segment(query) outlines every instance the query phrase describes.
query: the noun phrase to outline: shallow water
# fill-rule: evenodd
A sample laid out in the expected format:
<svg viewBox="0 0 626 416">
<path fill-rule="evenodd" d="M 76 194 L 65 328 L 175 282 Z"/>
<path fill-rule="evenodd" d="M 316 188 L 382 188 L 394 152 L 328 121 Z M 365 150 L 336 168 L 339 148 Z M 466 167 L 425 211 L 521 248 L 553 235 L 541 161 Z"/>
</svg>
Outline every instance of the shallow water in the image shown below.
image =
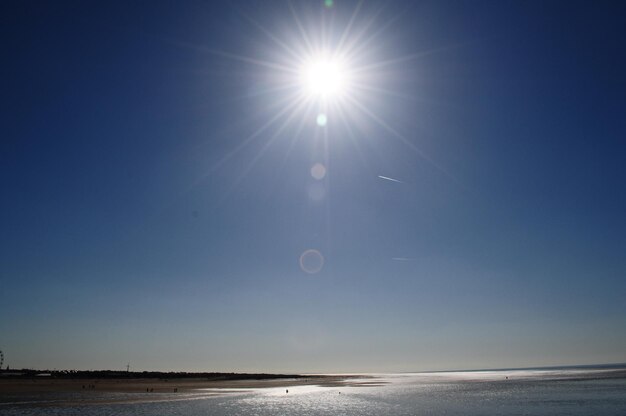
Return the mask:
<svg viewBox="0 0 626 416">
<path fill-rule="evenodd" d="M 233 392 L 210 396 L 207 391 L 190 394 L 135 395 L 133 398 L 165 401 L 116 404 L 84 404 L 62 405 L 68 401 L 79 402 L 84 399 L 79 393 L 5 397 L 0 402 L 0 415 L 83 415 L 92 416 L 115 415 L 264 415 L 284 414 L 293 415 L 598 415 L 626 415 L 626 370 L 622 369 L 576 369 L 485 371 L 375 375 L 375 379 L 386 384 L 366 387 L 340 387 L 294 386 L 286 393 L 284 388 L 272 388 Z M 124 398 L 130 394 L 100 393 L 98 399 L 103 401 Z"/>
</svg>

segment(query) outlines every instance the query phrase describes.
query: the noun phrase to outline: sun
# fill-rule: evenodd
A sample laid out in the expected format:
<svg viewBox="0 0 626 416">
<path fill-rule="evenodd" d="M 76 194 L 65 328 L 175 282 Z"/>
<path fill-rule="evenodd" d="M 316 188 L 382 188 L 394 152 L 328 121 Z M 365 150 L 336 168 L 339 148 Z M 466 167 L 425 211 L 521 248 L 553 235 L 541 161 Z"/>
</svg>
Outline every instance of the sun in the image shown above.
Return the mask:
<svg viewBox="0 0 626 416">
<path fill-rule="evenodd" d="M 284 140 L 287 157 L 302 138 L 310 137 L 314 140 L 321 164 L 328 165 L 330 157 L 330 139 L 341 138 L 351 142 L 360 155 L 362 135 L 370 136 L 372 128 L 379 128 L 447 176 L 455 179 L 429 157 L 386 118 L 391 106 L 416 102 L 414 95 L 397 89 L 407 81 L 407 87 L 413 88 L 414 72 L 411 62 L 435 51 L 420 51 L 394 56 L 394 43 L 387 33 L 400 16 L 386 18 L 382 8 L 375 6 L 371 9 L 361 0 L 351 13 L 346 9 L 342 12 L 330 1 L 323 1 L 326 6 L 321 14 L 312 12 L 309 2 L 287 2 L 292 24 L 281 24 L 290 21 L 287 14 L 275 22 L 281 25 L 267 25 L 251 16 L 245 16 L 255 29 L 253 36 L 260 36 L 252 55 L 242 55 L 226 51 L 209 49 L 209 53 L 240 62 L 255 82 L 245 89 L 245 97 L 258 98 L 264 122 L 250 131 L 233 150 L 220 160 L 210 172 L 216 171 L 232 157 L 257 143 L 260 148 L 245 173 L 276 143 Z M 307 126 L 314 127 L 309 135 L 304 132 Z M 401 82 L 390 79 L 391 74 Z"/>
<path fill-rule="evenodd" d="M 344 95 L 347 91 L 350 84 L 350 74 L 346 64 L 338 59 L 330 58 L 325 55 L 323 55 L 307 60 L 300 69 L 300 83 L 302 88 L 307 96 L 321 98 L 325 99 L 338 96 Z"/>
</svg>

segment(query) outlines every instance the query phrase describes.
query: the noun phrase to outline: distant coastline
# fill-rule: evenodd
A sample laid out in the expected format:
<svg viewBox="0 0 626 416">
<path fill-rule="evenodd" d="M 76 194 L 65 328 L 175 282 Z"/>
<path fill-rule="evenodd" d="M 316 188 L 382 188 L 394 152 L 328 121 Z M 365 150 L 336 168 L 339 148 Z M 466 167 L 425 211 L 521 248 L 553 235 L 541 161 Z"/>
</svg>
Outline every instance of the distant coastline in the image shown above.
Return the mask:
<svg viewBox="0 0 626 416">
<path fill-rule="evenodd" d="M 248 373 L 202 372 L 172 372 L 150 371 L 80 370 L 59 370 L 17 369 L 10 370 L 0 370 L 0 377 L 15 379 L 36 377 L 41 378 L 47 377 L 57 379 L 165 379 L 196 379 L 219 380 L 265 380 L 311 378 L 310 376 L 295 374 Z"/>
<path fill-rule="evenodd" d="M 432 373 L 463 372 L 476 372 L 499 371 L 537 371 L 574 370 L 578 369 L 583 370 L 591 370 L 596 369 L 600 370 L 605 369 L 626 369 L 626 362 L 624 363 L 615 363 L 593 364 L 567 365 L 538 366 L 530 367 L 518 367 L 496 368 L 461 369 L 435 370 L 403 371 L 399 374 L 420 373 Z"/>
</svg>

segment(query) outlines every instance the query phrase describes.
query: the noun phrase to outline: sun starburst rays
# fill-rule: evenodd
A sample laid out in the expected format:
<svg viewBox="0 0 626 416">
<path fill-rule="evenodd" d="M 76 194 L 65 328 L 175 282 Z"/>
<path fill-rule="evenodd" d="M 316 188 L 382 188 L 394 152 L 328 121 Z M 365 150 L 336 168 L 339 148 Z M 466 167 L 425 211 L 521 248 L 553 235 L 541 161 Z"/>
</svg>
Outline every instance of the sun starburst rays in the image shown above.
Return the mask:
<svg viewBox="0 0 626 416">
<path fill-rule="evenodd" d="M 268 120 L 249 134 L 211 168 L 209 172 L 214 172 L 228 160 L 250 146 L 257 140 L 264 140 L 237 181 L 247 175 L 272 146 L 282 142 L 285 161 L 303 136 L 312 137 L 303 128 L 309 124 L 318 126 L 313 136 L 322 140 L 327 160 L 330 136 L 329 130 L 341 129 L 362 160 L 365 156 L 355 130 L 365 134 L 368 125 L 375 125 L 399 141 L 418 156 L 446 175 L 451 176 L 416 145 L 388 123 L 377 111 L 385 100 L 398 99 L 415 101 L 415 97 L 394 88 L 386 88 L 383 68 L 392 67 L 401 71 L 407 61 L 421 57 L 430 51 L 390 57 L 387 52 L 378 57 L 375 51 L 385 50 L 385 34 L 400 16 L 396 15 L 382 20 L 383 6 L 367 14 L 361 0 L 344 21 L 333 20 L 337 17 L 326 9 L 320 11 L 319 19 L 315 14 L 297 9 L 293 2 L 288 2 L 288 13 L 292 20 L 278 27 L 265 25 L 250 15 L 243 16 L 258 33 L 257 44 L 265 47 L 255 49 L 254 54 L 246 55 L 223 51 L 205 50 L 212 54 L 244 63 L 257 68 L 255 75 L 265 86 L 253 96 L 257 100 L 275 100 L 272 107 L 266 105 L 260 110 L 268 114 Z"/>
</svg>

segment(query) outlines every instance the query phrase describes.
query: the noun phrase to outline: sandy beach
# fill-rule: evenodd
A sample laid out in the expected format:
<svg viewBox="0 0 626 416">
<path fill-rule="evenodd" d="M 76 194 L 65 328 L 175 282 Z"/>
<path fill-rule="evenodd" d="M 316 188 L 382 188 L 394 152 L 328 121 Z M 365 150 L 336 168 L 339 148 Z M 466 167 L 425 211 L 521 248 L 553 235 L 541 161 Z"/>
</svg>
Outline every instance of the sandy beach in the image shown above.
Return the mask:
<svg viewBox="0 0 626 416">
<path fill-rule="evenodd" d="M 340 387 L 345 386 L 374 386 L 380 384 L 358 375 L 316 375 L 312 376 L 299 376 L 292 378 L 217 380 L 204 377 L 192 378 L 85 378 L 38 378 L 0 379 L 0 395 L 11 397 L 10 402 L 19 403 L 22 397 L 49 397 L 58 393 L 60 397 L 72 397 L 71 399 L 32 401 L 28 399 L 24 404 L 40 406 L 63 406 L 150 402 L 186 400 L 211 396 L 235 393 L 251 389 L 268 388 L 283 388 L 287 389 L 302 386 Z M 119 397 L 106 394 L 106 399 L 102 399 L 104 393 L 120 393 Z"/>
<path fill-rule="evenodd" d="M 72 392 L 87 391 L 91 390 L 109 392 L 122 392 L 126 393 L 141 392 L 145 393 L 147 389 L 151 392 L 171 393 L 175 391 L 180 392 L 188 392 L 209 389 L 242 389 L 283 387 L 309 385 L 338 386 L 353 384 L 355 376 L 313 376 L 301 378 L 290 378 L 263 380 L 254 379 L 244 380 L 208 380 L 204 378 L 169 379 L 147 379 L 143 378 L 131 379 L 50 379 L 39 378 L 21 379 L 10 379 L 0 380 L 0 393 Z"/>
</svg>

